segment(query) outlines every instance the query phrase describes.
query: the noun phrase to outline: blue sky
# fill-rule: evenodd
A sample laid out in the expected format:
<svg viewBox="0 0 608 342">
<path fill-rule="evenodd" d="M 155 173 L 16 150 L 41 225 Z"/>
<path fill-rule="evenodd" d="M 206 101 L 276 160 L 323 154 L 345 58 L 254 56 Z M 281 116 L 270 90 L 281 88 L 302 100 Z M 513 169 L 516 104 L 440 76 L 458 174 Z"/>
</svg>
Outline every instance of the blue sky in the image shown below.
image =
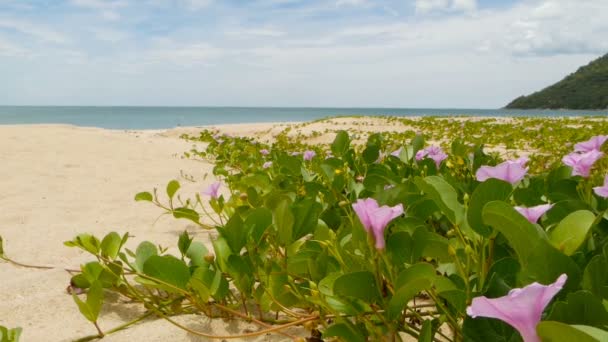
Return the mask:
<svg viewBox="0 0 608 342">
<path fill-rule="evenodd" d="M 400 107 L 495 108 L 503 106 L 514 97 L 537 90 L 560 79 L 581 65 L 608 52 L 608 0 L 215 0 L 0 0 L 0 104 L 57 105 L 183 105 Z"/>
</svg>

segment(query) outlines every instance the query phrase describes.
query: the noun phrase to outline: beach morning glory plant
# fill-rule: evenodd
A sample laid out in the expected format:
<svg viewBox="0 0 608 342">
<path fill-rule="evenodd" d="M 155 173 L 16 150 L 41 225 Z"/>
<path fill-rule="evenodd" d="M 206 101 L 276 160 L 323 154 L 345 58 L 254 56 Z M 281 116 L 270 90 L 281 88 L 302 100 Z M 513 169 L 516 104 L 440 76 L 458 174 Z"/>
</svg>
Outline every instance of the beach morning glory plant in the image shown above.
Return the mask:
<svg viewBox="0 0 608 342">
<path fill-rule="evenodd" d="M 537 223 L 540 217 L 553 207 L 553 204 L 545 204 L 532 207 L 527 207 L 529 208 L 518 206 L 514 207 L 519 213 L 523 215 L 526 219 L 532 223 Z"/>
<path fill-rule="evenodd" d="M 574 152 L 564 156 L 562 160 L 564 164 L 572 168 L 572 175 L 574 176 L 578 175 L 584 177 L 589 177 L 592 166 L 603 156 L 603 152 L 596 150 L 592 150 L 587 152 L 582 153 Z"/>
<path fill-rule="evenodd" d="M 595 150 L 599 151 L 604 143 L 608 140 L 608 135 L 599 135 L 593 137 L 587 141 L 578 143 L 575 146 L 574 150 L 577 152 L 589 152 Z"/>
<path fill-rule="evenodd" d="M 303 154 L 303 159 L 307 161 L 309 161 L 313 159 L 316 155 L 316 152 L 311 150 L 306 150 Z"/>
<path fill-rule="evenodd" d="M 491 178 L 494 178 L 508 182 L 512 184 L 515 184 L 522 180 L 527 173 L 527 168 L 524 167 L 525 161 L 521 159 L 517 159 L 519 160 L 507 161 L 502 163 L 495 166 L 482 166 L 477 170 L 476 175 L 476 179 L 481 182 Z"/>
<path fill-rule="evenodd" d="M 563 287 L 567 279 L 567 275 L 562 273 L 553 284 L 547 285 L 543 285 L 535 282 L 523 288 L 517 288 L 513 289 L 505 296 L 491 299 L 484 296 L 474 298 L 471 305 L 466 310 L 468 315 L 474 318 L 479 317 L 483 317 L 499 319 L 507 323 L 517 330 L 525 342 L 539 342 L 541 341 L 536 331 L 536 326 L 540 322 L 543 311 L 553 298 Z"/>
<path fill-rule="evenodd" d="M 385 206 L 387 205 L 380 206 L 376 200 L 372 198 L 368 198 L 366 199 L 360 199 L 352 205 L 353 208 L 366 231 L 374 237 L 375 241 L 375 247 L 380 250 L 385 248 L 384 230 L 390 221 L 403 214 L 403 206 L 399 204 L 393 207 Z"/>
<path fill-rule="evenodd" d="M 608 175 L 606 175 L 604 179 L 604 182 L 602 186 L 594 187 L 593 189 L 596 195 L 597 195 L 604 198 L 608 198 Z"/>
<path fill-rule="evenodd" d="M 419 161 L 425 158 L 429 158 L 433 160 L 438 168 L 440 167 L 442 161 L 446 159 L 448 156 L 440 147 L 436 146 L 430 146 L 418 151 L 415 156 L 416 160 Z"/>
<path fill-rule="evenodd" d="M 220 180 L 209 185 L 207 189 L 202 192 L 202 194 L 206 195 L 214 199 L 217 199 L 219 196 L 219 188 L 221 187 L 221 183 Z"/>
</svg>

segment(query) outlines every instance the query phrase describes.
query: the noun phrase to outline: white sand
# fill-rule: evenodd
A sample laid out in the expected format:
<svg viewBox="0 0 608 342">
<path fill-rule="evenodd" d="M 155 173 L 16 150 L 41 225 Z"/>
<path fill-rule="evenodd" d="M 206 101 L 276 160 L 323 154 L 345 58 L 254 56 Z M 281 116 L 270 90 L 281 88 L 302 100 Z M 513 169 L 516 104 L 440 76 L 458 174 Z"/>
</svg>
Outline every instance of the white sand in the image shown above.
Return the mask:
<svg viewBox="0 0 608 342">
<path fill-rule="evenodd" d="M 156 221 L 161 211 L 150 203 L 134 202 L 133 197 L 137 192 L 151 190 L 156 186 L 163 195 L 167 181 L 177 178 L 183 184 L 180 193 L 190 198 L 212 180 L 204 180 L 205 173 L 211 174 L 211 167 L 208 163 L 180 158 L 182 152 L 190 149 L 193 144 L 172 136 L 166 137 L 154 132 L 114 131 L 58 125 L 26 125 L 20 126 L 0 126 L 0 234 L 4 239 L 5 253 L 13 259 L 24 263 L 74 268 L 87 261 L 92 261 L 92 257 L 78 249 L 64 246 L 63 242 L 84 231 L 101 237 L 111 231 L 134 234 L 128 245 L 132 250 L 140 241 L 147 240 L 167 246 L 175 246 L 179 234 L 186 228 L 198 239 L 208 241 L 208 234 L 184 220 L 177 220 L 165 215 Z M 71 296 L 65 292 L 71 276 L 62 269 L 42 270 L 22 268 L 0 261 L 0 325 L 23 328 L 22 341 L 69 341 L 96 333 L 94 327 L 81 316 Z M 151 319 L 129 329 L 108 336 L 104 341 L 202 341 L 162 320 Z M 188 316 L 177 319 L 191 327 L 211 334 L 230 335 L 246 330 L 257 331 L 257 326 L 234 321 L 210 320 L 202 316 Z M 102 329 L 108 330 L 138 316 L 142 311 L 140 305 L 127 305 L 114 300 L 104 307 L 100 321 Z M 195 183 L 184 180 L 180 175 L 180 170 L 196 179 Z M 267 341 L 270 337 L 259 337 L 255 341 Z M 272 335 L 274 340 L 285 340 L 279 335 Z"/>
</svg>

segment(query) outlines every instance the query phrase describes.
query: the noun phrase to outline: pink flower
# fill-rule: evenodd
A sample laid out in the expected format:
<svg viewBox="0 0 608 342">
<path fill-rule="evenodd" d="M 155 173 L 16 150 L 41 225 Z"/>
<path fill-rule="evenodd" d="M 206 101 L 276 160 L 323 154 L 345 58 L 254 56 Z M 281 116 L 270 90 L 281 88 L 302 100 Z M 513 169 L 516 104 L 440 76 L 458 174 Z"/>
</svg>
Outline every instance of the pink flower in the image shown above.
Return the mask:
<svg viewBox="0 0 608 342">
<path fill-rule="evenodd" d="M 431 158 L 435 163 L 438 169 L 440 166 L 442 161 L 446 159 L 448 157 L 439 146 L 430 146 L 426 148 L 417 152 L 415 156 L 416 160 L 419 161 L 426 157 Z"/>
<path fill-rule="evenodd" d="M 577 152 L 589 152 L 593 150 L 595 150 L 599 151 L 606 140 L 608 140 L 608 135 L 599 135 L 593 137 L 587 141 L 578 143 L 575 146 L 574 150 Z"/>
<path fill-rule="evenodd" d="M 572 167 L 572 175 L 574 176 L 579 175 L 583 177 L 589 177 L 590 171 L 594 163 L 598 160 L 603 156 L 603 152 L 596 150 L 592 150 L 588 152 L 580 153 L 574 152 L 564 156 L 562 160 L 565 165 Z"/>
<path fill-rule="evenodd" d="M 605 176 L 605 177 L 603 186 L 594 187 L 593 189 L 595 193 L 599 196 L 604 198 L 608 198 L 608 175 Z"/>
<path fill-rule="evenodd" d="M 474 318 L 479 317 L 483 317 L 499 319 L 507 323 L 517 330 L 525 342 L 539 342 L 541 341 L 536 332 L 536 326 L 540 321 L 542 313 L 554 296 L 561 290 L 567 279 L 567 275 L 562 273 L 554 283 L 546 286 L 535 282 L 523 288 L 512 289 L 506 296 L 491 299 L 484 296 L 474 298 L 471 305 L 467 309 L 467 314 Z"/>
<path fill-rule="evenodd" d="M 272 165 L 273 164 L 272 161 L 268 161 L 264 163 L 263 163 L 262 167 L 265 169 L 270 168 Z"/>
<path fill-rule="evenodd" d="M 553 204 L 544 204 L 536 206 L 527 208 L 518 206 L 514 207 L 517 211 L 532 223 L 537 223 L 540 217 L 550 209 L 553 207 Z"/>
<path fill-rule="evenodd" d="M 525 168 L 527 163 L 528 163 L 530 159 L 529 158 L 524 156 L 525 157 L 521 157 L 515 160 L 507 161 L 510 163 L 514 163 L 518 164 L 523 168 Z"/>
<path fill-rule="evenodd" d="M 376 200 L 372 198 L 365 199 L 359 199 L 356 203 L 352 205 L 353 208 L 367 232 L 373 235 L 375 240 L 375 247 L 378 249 L 384 249 L 385 247 L 384 231 L 389 222 L 403 213 L 403 206 L 399 204 L 393 207 L 385 206 L 379 206 Z"/>
<path fill-rule="evenodd" d="M 265 149 L 261 149 L 260 151 L 260 155 L 261 154 L 264 156 L 268 155 L 270 153 L 269 150 Z"/>
<path fill-rule="evenodd" d="M 527 172 L 527 168 L 523 168 L 521 161 L 516 160 L 514 161 L 506 161 L 493 167 L 491 166 L 482 166 L 477 170 L 476 175 L 476 179 L 481 182 L 482 182 L 490 178 L 494 178 L 509 182 L 509 183 L 514 184 L 522 180 Z"/>
<path fill-rule="evenodd" d="M 311 150 L 306 150 L 303 155 L 303 159 L 307 161 L 309 161 L 313 159 L 316 155 L 316 152 Z"/>
<path fill-rule="evenodd" d="M 221 184 L 220 180 L 209 185 L 207 189 L 202 192 L 202 194 L 209 196 L 214 199 L 217 199 L 219 196 L 218 192 L 221 185 Z"/>
<path fill-rule="evenodd" d="M 390 153 L 390 155 L 394 156 L 398 158 L 399 158 L 401 152 L 403 148 L 401 146 L 400 148 Z"/>
</svg>

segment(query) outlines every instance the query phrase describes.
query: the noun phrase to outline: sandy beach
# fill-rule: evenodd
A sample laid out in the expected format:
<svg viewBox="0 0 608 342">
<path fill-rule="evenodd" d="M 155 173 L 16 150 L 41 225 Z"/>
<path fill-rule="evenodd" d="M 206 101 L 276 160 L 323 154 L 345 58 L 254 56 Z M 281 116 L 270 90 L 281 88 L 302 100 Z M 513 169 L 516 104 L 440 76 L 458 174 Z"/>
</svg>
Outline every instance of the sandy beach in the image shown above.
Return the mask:
<svg viewBox="0 0 608 342">
<path fill-rule="evenodd" d="M 56 267 L 45 270 L 20 267 L 0 261 L 0 325 L 23 328 L 22 341 L 69 341 L 95 334 L 95 329 L 79 312 L 72 298 L 66 291 L 71 276 L 64 268 L 75 269 L 93 258 L 77 249 L 64 246 L 62 242 L 73 239 L 78 233 L 90 233 L 99 237 L 113 231 L 132 235 L 126 248 L 134 249 L 140 242 L 147 240 L 165 246 L 175 246 L 180 233 L 186 230 L 198 240 L 207 244 L 211 251 L 210 232 L 202 230 L 187 221 L 159 215 L 163 212 L 151 204 L 133 201 L 136 193 L 159 188 L 161 193 L 169 180 L 176 179 L 182 183 L 181 195 L 191 198 L 213 181 L 212 165 L 204 161 L 183 158 L 182 153 L 193 148 L 193 143 L 180 138 L 183 133 L 196 135 L 204 128 L 214 129 L 226 134 L 251 136 L 261 141 L 268 141 L 287 127 L 292 127 L 288 134 L 304 138 L 315 131 L 326 132 L 311 138 L 313 143 L 328 143 L 334 138 L 331 129 L 378 131 L 383 130 L 404 131 L 411 128 L 381 119 L 368 119 L 364 129 L 360 118 L 336 118 L 325 122 L 305 124 L 291 123 L 242 124 L 211 127 L 194 127 L 149 131 L 110 130 L 62 125 L 30 125 L 0 126 L 0 234 L 3 238 L 6 255 L 21 263 Z M 159 319 L 152 318 L 130 328 L 108 336 L 105 341 L 203 341 Z M 210 320 L 203 316 L 186 316 L 176 319 L 194 329 L 217 335 L 227 335 L 258 330 L 258 326 L 237 321 Z M 100 321 L 101 329 L 108 330 L 143 314 L 142 307 L 111 298 L 104 306 Z M 276 334 L 249 339 L 255 341 L 280 341 L 286 338 Z M 199 143 L 196 147 L 201 151 L 205 144 Z M 176 253 L 176 247 L 171 247 L 168 253 Z"/>
<path fill-rule="evenodd" d="M 115 131 L 59 125 L 30 125 L 24 126 L 0 126 L 0 186 L 3 190 L 0 196 L 0 235 L 4 238 L 5 252 L 10 258 L 26 264 L 56 266 L 56 269 L 42 270 L 19 267 L 4 262 L 0 262 L 0 325 L 23 328 L 22 341 L 69 341 L 96 333 L 94 327 L 81 316 L 72 298 L 65 292 L 71 276 L 63 268 L 78 269 L 80 264 L 92 259 L 78 249 L 65 247 L 62 243 L 83 232 L 102 236 L 112 231 L 129 232 L 132 237 L 127 247 L 134 248 L 140 241 L 147 240 L 166 246 L 175 246 L 179 234 L 186 229 L 200 241 L 209 241 L 208 234 L 185 221 L 166 216 L 158 217 L 161 212 L 151 204 L 134 202 L 134 194 L 157 187 L 163 190 L 168 180 L 177 179 L 182 183 L 182 194 L 192 196 L 210 181 L 204 177 L 210 170 L 211 164 L 181 158 L 182 152 L 190 149 L 192 144 L 171 134 L 163 134 L 158 131 Z M 152 319 L 130 329 L 107 336 L 106 341 L 189 341 L 197 339 L 161 320 Z M 220 335 L 232 334 L 257 327 L 241 323 L 184 316 L 180 321 L 194 328 Z M 103 329 L 109 329 L 135 318 L 142 313 L 141 308 L 111 300 L 104 308 L 100 324 Z M 181 173 L 194 177 L 195 182 L 185 181 Z M 263 337 L 259 341 L 270 340 Z"/>
</svg>

